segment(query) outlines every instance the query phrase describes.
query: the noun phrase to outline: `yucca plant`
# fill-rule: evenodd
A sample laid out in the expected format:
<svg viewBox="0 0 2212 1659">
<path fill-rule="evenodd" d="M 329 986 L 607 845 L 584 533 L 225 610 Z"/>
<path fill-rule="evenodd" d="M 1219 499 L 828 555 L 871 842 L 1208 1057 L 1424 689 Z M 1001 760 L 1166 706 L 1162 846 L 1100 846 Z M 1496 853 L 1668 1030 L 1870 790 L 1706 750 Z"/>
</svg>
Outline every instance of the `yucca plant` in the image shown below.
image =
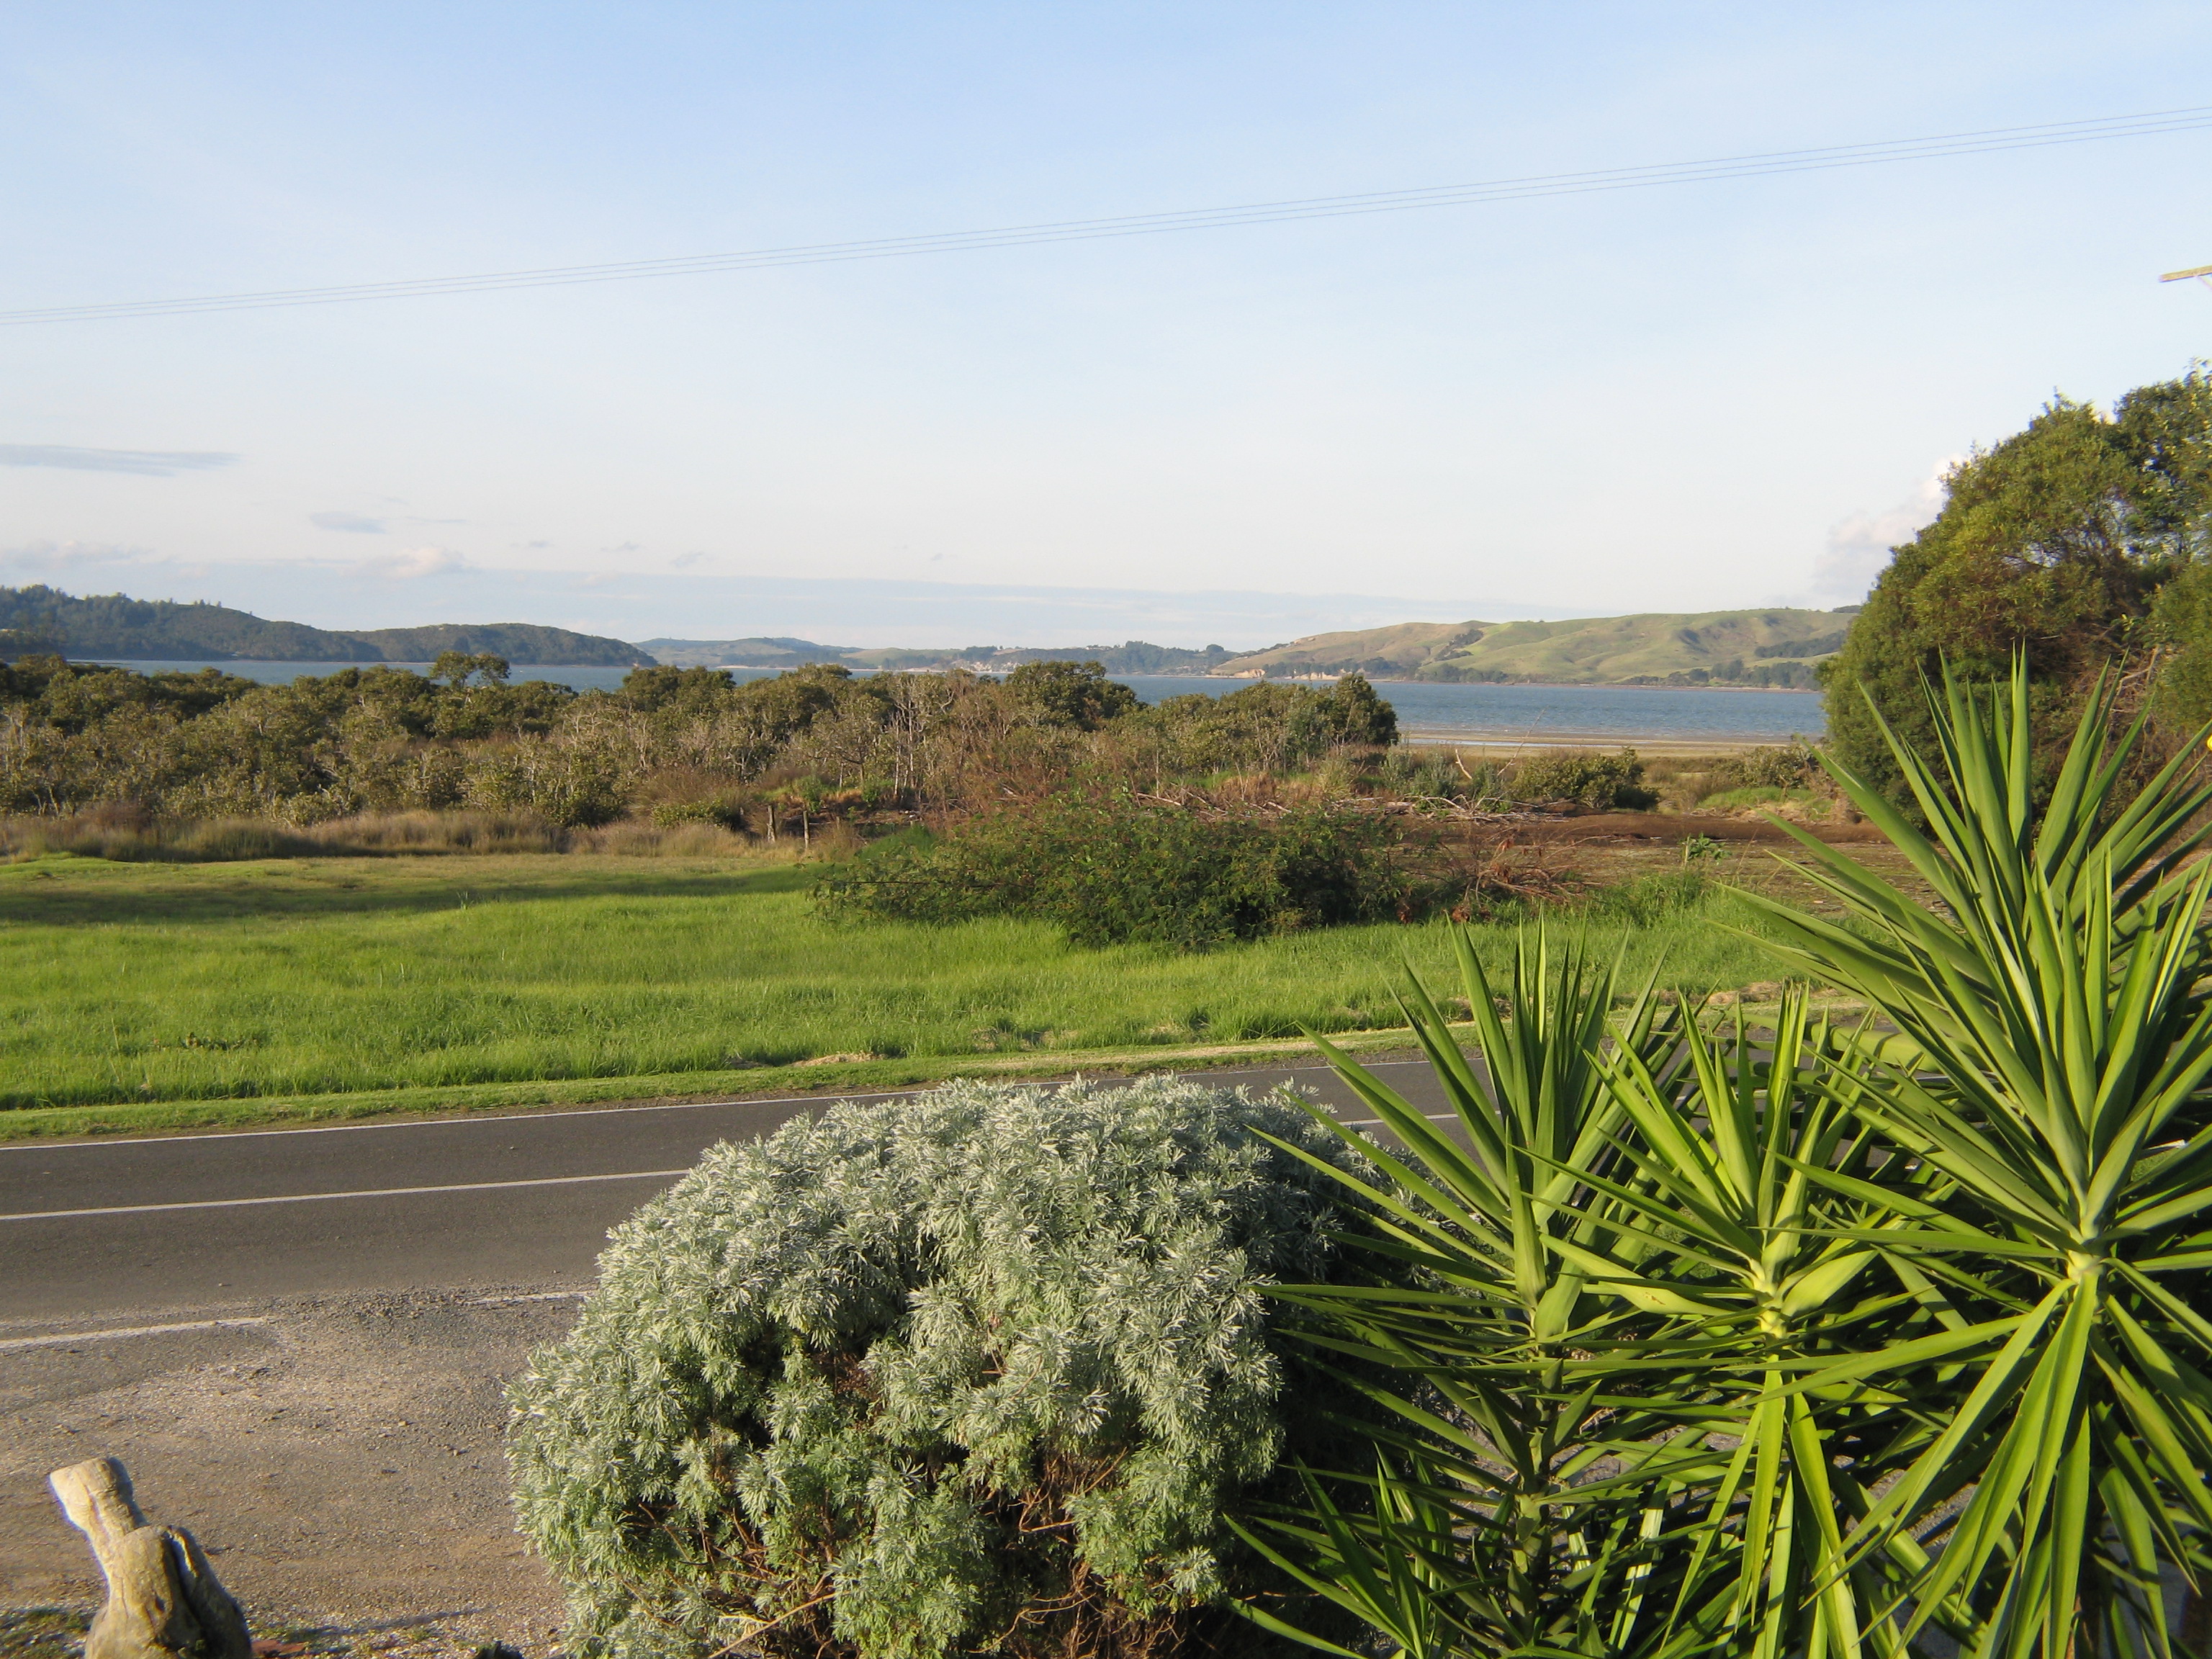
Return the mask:
<svg viewBox="0 0 2212 1659">
<path fill-rule="evenodd" d="M 1489 1082 L 1461 1054 L 1418 985 L 1407 1007 L 1468 1143 L 1459 1147 L 1349 1061 L 1340 1069 L 1407 1148 L 1374 1160 L 1397 1180 L 1395 1257 L 1425 1269 L 1434 1291 L 1285 1290 L 1327 1322 L 1313 1340 L 1395 1367 L 1420 1389 L 1388 1398 L 1407 1424 L 1356 1512 L 1313 1480 L 1302 1512 L 1267 1520 L 1291 1570 L 1413 1655 L 1853 1656 L 1903 1653 L 1899 1632 L 1876 1614 L 1920 1559 L 1908 1539 L 1868 1561 L 1849 1556 L 1849 1524 L 1934 1427 L 1865 1383 L 1811 1395 L 1790 1386 L 1804 1365 L 1905 1340 L 1926 1310 L 1855 1234 L 1885 1224 L 1885 1212 L 1811 1181 L 1808 1166 L 1897 1181 L 1852 1103 L 1863 1061 L 1853 1042 L 1810 1021 L 1803 994 L 1788 996 L 1771 1030 L 1661 1024 L 1639 1008 L 1620 1041 L 1606 1040 L 1610 975 L 1541 972 L 1543 945 L 1518 953 L 1511 1018 L 1478 1018 Z M 1470 1002 L 1488 990 L 1469 954 Z M 1498 1263 L 1520 1266 L 1517 1304 Z"/>
<path fill-rule="evenodd" d="M 1462 933 L 1455 939 L 1461 975 L 1484 1061 L 1480 1069 L 1462 1053 L 1443 1009 L 1412 979 L 1400 1002 L 1454 1112 L 1443 1128 L 1322 1039 L 1322 1051 L 1399 1145 L 1384 1150 L 1358 1140 L 1382 1181 L 1350 1180 L 1387 1236 L 1364 1247 L 1417 1270 L 1422 1283 L 1286 1286 L 1278 1293 L 1311 1315 L 1304 1333 L 1316 1346 L 1395 1370 L 1404 1386 L 1371 1391 L 1398 1419 L 1373 1474 L 1310 1477 L 1308 1504 L 1251 1515 L 1246 1534 L 1318 1592 L 1364 1618 L 1413 1659 L 1455 1654 L 1626 1656 L 1687 1650 L 1668 1639 L 1669 1614 L 1684 1593 L 1668 1575 L 1689 1552 L 1673 1534 L 1692 1518 L 1657 1497 L 1716 1462 L 1700 1428 L 1638 1413 L 1578 1374 L 1578 1355 L 1623 1305 L 1618 1292 L 1594 1288 L 1585 1261 L 1611 1251 L 1634 1211 L 1594 1192 L 1584 1174 L 1620 1161 L 1615 1143 L 1627 1115 L 1609 1093 L 1598 1052 L 1607 1043 L 1617 974 L 1541 937 L 1522 939 L 1501 995 Z M 1678 1048 L 1672 1012 L 1645 990 L 1632 1005 L 1615 1040 L 1621 1053 L 1656 1068 Z"/>
<path fill-rule="evenodd" d="M 1749 1030 L 1740 1008 L 1729 1024 L 1686 1026 L 1680 1076 L 1663 1076 L 1633 1050 L 1616 1050 L 1601 1062 L 1613 1096 L 1626 1114 L 1619 1176 L 1585 1177 L 1593 1191 L 1612 1200 L 1620 1236 L 1603 1254 L 1563 1238 L 1553 1248 L 1586 1270 L 1594 1286 L 1663 1316 L 1662 1323 L 1595 1350 L 1579 1370 L 1637 1385 L 1647 1419 L 1674 1419 L 1732 1448 L 1720 1473 L 1688 1498 L 1705 1518 L 1683 1586 L 1725 1585 L 1725 1599 L 1701 1610 L 1684 1604 L 1677 1626 L 1715 1652 L 1754 1659 L 1898 1652 L 1897 1632 L 1862 1614 L 1911 1563 L 1889 1553 L 1855 1563 L 1845 1546 L 1850 1517 L 1869 1508 L 1869 1492 L 1928 1431 L 1892 1397 L 1861 1384 L 1813 1395 L 1790 1386 L 1807 1363 L 1875 1350 L 1906 1336 L 1923 1314 L 1914 1291 L 1883 1272 L 1863 1230 L 1899 1224 L 1863 1197 L 1842 1198 L 1813 1178 L 1813 1170 L 1842 1171 L 1864 1186 L 1899 1176 L 1857 1109 L 1864 1061 L 1856 1042 L 1812 1021 L 1802 989 L 1786 994 L 1770 1030 Z"/>
<path fill-rule="evenodd" d="M 1404 1388 L 1378 1392 L 1400 1421 L 1370 1477 L 1310 1475 L 1306 1505 L 1256 1519 L 1276 1558 L 1409 1655 L 1717 1655 L 1818 1659 L 1929 1653 L 1932 1626 L 1978 1659 L 2112 1659 L 2175 1651 L 2166 1594 L 2198 1578 L 2212 1531 L 2212 1330 L 2203 1275 L 2212 1268 L 2212 1009 L 2205 992 L 2212 862 L 2191 868 L 2212 801 L 2184 756 L 2127 793 L 2141 723 L 2113 736 L 2113 698 L 2100 688 L 2039 804 L 2022 673 L 2008 687 L 1933 692 L 1934 752 L 1892 744 L 1929 827 L 1925 834 L 1847 768 L 1829 769 L 1932 891 L 1932 905 L 1805 834 L 1813 878 L 1850 913 L 1834 924 L 1749 893 L 1785 956 L 1863 1000 L 1877 1030 L 1831 1033 L 1791 994 L 1770 1030 L 1656 1020 L 1649 997 L 1609 1042 L 1610 977 L 1523 941 L 1503 1012 L 1464 939 L 1460 957 L 1484 1063 L 1478 1071 L 1418 985 L 1406 1010 L 1457 1119 L 1448 1135 L 1341 1054 L 1331 1060 L 1401 1147 L 1374 1159 L 1392 1265 L 1418 1267 L 1427 1289 L 1291 1287 L 1316 1343 L 1395 1369 Z"/>
<path fill-rule="evenodd" d="M 1844 1551 L 1856 1563 L 1936 1542 L 1890 1603 L 1906 1632 L 1938 1617 L 1962 1632 L 1973 1656 L 2074 1659 L 2171 1651 L 2165 1584 L 2179 1575 L 2195 1585 L 2212 1523 L 2212 1328 L 2202 1275 L 2212 1264 L 2212 1125 L 2205 1109 L 2212 1050 L 2205 919 L 2212 861 L 2187 867 L 2212 801 L 2185 750 L 2127 800 L 2118 799 L 2142 724 L 2113 736 L 2113 696 L 2101 685 L 2089 699 L 2045 801 L 2036 801 L 2024 668 L 2004 688 L 1931 690 L 1935 752 L 1924 756 L 1884 732 L 1926 824 L 1923 834 L 1864 779 L 1829 757 L 1826 769 L 1934 893 L 1930 907 L 1802 831 L 1810 878 L 1847 910 L 1843 925 L 1746 894 L 1797 964 L 1861 999 L 1899 1035 L 1854 1108 L 1889 1141 L 1915 1182 L 1867 1179 L 1831 1159 L 1801 1159 L 1804 1174 L 1869 1215 L 1853 1237 L 1920 1294 L 1931 1323 L 1914 1340 L 1800 1367 L 1787 1399 L 1877 1388 L 1936 1430 L 1859 1517 Z"/>
</svg>

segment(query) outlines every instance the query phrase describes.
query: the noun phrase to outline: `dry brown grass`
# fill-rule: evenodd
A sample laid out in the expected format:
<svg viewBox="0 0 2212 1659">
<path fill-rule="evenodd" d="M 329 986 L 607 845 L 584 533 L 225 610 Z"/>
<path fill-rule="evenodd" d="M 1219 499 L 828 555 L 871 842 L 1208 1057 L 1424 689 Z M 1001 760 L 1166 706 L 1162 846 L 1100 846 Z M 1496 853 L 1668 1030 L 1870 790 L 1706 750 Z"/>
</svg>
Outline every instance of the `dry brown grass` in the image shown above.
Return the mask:
<svg viewBox="0 0 2212 1659">
<path fill-rule="evenodd" d="M 60 852 L 129 862 L 218 862 L 269 858 L 422 854 L 607 854 L 645 857 L 790 857 L 802 849 L 793 842 L 775 848 L 717 824 L 695 822 L 659 825 L 646 818 L 626 818 L 592 828 L 563 828 L 527 811 L 421 811 L 357 815 L 302 827 L 243 817 L 168 823 L 110 808 L 66 817 L 0 817 L 0 860 L 15 861 Z M 814 851 L 836 850 L 843 842 L 817 835 Z"/>
</svg>

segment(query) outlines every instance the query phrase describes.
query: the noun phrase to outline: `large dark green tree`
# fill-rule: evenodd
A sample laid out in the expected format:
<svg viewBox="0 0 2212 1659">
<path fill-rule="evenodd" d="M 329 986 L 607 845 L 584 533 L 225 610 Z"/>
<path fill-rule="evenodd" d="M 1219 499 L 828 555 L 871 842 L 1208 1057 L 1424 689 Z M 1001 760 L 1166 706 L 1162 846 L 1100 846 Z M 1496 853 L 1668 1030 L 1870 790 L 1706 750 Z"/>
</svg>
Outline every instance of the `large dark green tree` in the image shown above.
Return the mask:
<svg viewBox="0 0 2212 1659">
<path fill-rule="evenodd" d="M 1899 795 L 1904 787 L 1875 712 L 1911 742 L 1925 739 L 1929 717 L 1923 684 L 1940 678 L 1944 659 L 1964 681 L 2002 681 L 2015 650 L 2025 653 L 2045 717 L 2074 703 L 2089 679 L 2114 656 L 2161 640 L 2212 659 L 2212 604 L 2160 603 L 2162 587 L 2191 592 L 2203 586 L 2204 527 L 2212 509 L 2212 380 L 2200 366 L 2177 380 L 2140 387 L 2120 398 L 2110 413 L 2057 397 L 2019 434 L 1972 455 L 1948 475 L 1946 504 L 1936 520 L 1896 551 L 1826 673 L 1829 726 L 1837 754 L 1853 769 Z M 2199 674 L 2212 696 L 2212 659 Z"/>
<path fill-rule="evenodd" d="M 1384 746 L 1398 741 L 1398 722 L 1395 708 L 1378 696 L 1364 675 L 1355 672 L 1340 677 L 1328 695 L 1329 726 L 1337 741 L 1352 744 Z"/>
<path fill-rule="evenodd" d="M 1010 694 L 1047 722 L 1090 731 L 1135 710 L 1140 703 L 1133 690 L 1109 678 L 1100 662 L 1051 659 L 1023 664 L 1012 670 L 1005 681 Z"/>
</svg>

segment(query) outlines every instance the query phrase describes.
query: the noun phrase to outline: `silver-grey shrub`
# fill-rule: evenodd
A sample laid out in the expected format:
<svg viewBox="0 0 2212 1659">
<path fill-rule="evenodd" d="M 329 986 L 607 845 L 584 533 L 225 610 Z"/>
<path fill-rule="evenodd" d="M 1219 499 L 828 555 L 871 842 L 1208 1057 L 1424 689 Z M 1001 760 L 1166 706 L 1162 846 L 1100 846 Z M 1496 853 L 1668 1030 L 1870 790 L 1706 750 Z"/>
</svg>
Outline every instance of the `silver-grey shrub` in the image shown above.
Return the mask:
<svg viewBox="0 0 2212 1659">
<path fill-rule="evenodd" d="M 1224 1504 L 1269 1490 L 1283 1457 L 1342 1465 L 1328 1387 L 1272 1337 L 1264 1284 L 1329 1278 L 1332 1230 L 1364 1224 L 1339 1208 L 1343 1188 L 1257 1137 L 1260 1130 L 1339 1162 L 1351 1155 L 1290 1102 L 1169 1080 L 1119 1088 L 952 1085 L 909 1102 L 842 1105 L 755 1142 L 716 1146 L 673 1188 L 617 1229 L 574 1334 L 538 1353 L 514 1389 L 510 1449 L 521 1526 L 569 1584 L 580 1633 L 599 1651 L 622 1655 L 854 1652 L 864 1659 L 931 1659 L 956 1653 L 1125 1655 L 1266 1650 L 1273 1640 L 1224 1608 L 1227 1595 L 1281 1588 L 1220 1522 Z"/>
</svg>

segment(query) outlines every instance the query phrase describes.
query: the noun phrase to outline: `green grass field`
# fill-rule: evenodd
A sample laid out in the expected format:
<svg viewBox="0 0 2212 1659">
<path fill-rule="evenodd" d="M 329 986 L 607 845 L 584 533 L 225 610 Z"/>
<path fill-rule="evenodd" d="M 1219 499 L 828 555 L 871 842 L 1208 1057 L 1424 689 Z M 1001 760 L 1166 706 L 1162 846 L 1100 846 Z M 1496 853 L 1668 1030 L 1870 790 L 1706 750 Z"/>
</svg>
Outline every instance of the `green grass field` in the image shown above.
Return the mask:
<svg viewBox="0 0 2212 1659">
<path fill-rule="evenodd" d="M 757 1069 L 844 1056 L 788 1079 L 864 1086 L 956 1071 L 962 1057 L 1028 1055 L 1041 1062 L 1102 1050 L 1172 1050 L 1396 1024 L 1389 981 L 1401 959 L 1441 978 L 1449 957 L 1443 926 L 1381 926 L 1313 932 L 1191 956 L 1147 946 L 1076 949 L 1043 924 L 988 920 L 946 927 L 832 922 L 812 912 L 807 870 L 763 862 L 575 856 L 307 860 L 191 866 L 112 863 L 64 855 L 0 867 L 0 1134 L 203 1120 L 209 1115 L 146 1109 L 220 1101 L 245 1103 L 225 1118 L 413 1107 L 698 1092 L 769 1082 Z M 1594 944 L 1624 942 L 1640 971 L 1663 954 L 1668 981 L 1698 991 L 1775 975 L 1759 947 L 1712 925 L 1735 908 L 1722 897 L 1642 929 L 1592 921 Z M 1486 956 L 1502 957 L 1510 929 L 1480 929 Z M 128 1106 L 131 1112 L 58 1113 L 40 1109 Z"/>
</svg>

